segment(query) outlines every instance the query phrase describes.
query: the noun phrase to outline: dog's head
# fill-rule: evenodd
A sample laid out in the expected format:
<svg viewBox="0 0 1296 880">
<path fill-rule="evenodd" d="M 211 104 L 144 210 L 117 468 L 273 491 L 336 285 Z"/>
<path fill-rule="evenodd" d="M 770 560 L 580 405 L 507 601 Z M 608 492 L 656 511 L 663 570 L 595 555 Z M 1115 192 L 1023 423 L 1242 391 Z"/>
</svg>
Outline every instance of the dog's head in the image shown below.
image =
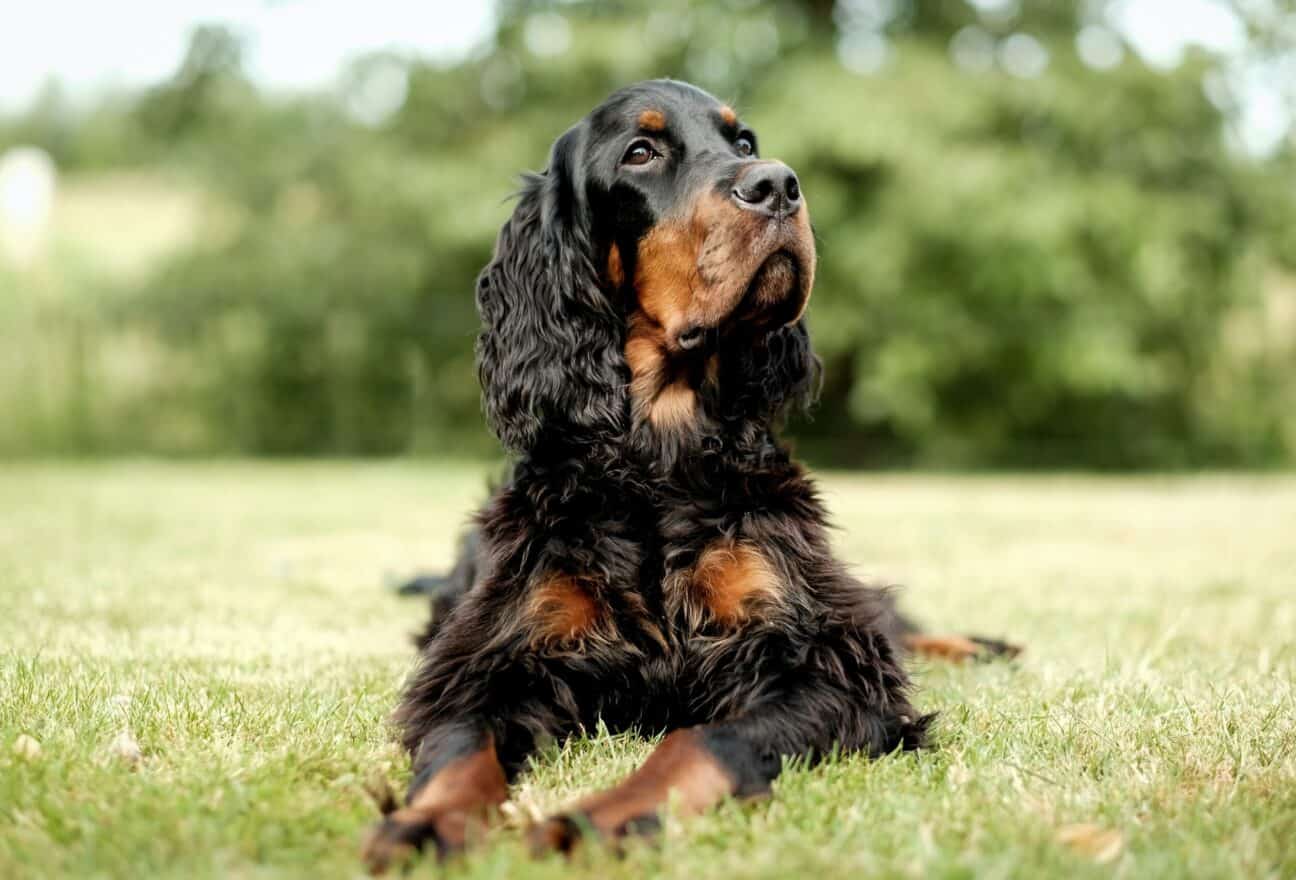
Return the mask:
<svg viewBox="0 0 1296 880">
<path fill-rule="evenodd" d="M 760 158 L 756 137 L 733 110 L 699 89 L 674 81 L 648 81 L 617 92 L 555 142 L 546 172 L 528 177 L 514 213 L 501 232 L 494 259 L 478 280 L 478 302 L 484 326 L 479 345 L 479 365 L 489 421 L 507 447 L 528 452 L 548 434 L 623 433 L 635 418 L 671 426 L 689 417 L 705 381 L 717 382 L 724 350 L 746 349 L 738 355 L 752 369 L 771 358 L 751 355 L 753 350 L 795 351 L 798 362 L 811 358 L 800 320 L 814 283 L 815 251 L 805 198 L 794 171 L 782 163 Z M 808 373 L 807 363 L 798 363 L 793 373 Z"/>
</svg>

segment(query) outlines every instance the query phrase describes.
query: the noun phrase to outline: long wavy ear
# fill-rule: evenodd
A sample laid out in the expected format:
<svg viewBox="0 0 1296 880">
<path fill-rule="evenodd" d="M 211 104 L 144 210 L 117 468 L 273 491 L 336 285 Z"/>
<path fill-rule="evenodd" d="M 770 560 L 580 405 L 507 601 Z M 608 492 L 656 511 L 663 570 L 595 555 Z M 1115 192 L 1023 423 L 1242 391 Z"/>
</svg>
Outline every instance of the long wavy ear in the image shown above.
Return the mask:
<svg viewBox="0 0 1296 880">
<path fill-rule="evenodd" d="M 499 234 L 494 257 L 478 278 L 477 304 L 483 327 L 476 346 L 486 419 L 505 447 L 517 453 L 530 453 L 542 442 L 566 438 L 582 442 L 622 430 L 625 414 L 624 319 L 601 288 L 595 262 L 592 222 L 585 189 L 583 152 L 587 135 L 583 124 L 570 129 L 554 143 L 545 173 L 526 176 L 517 206 Z"/>
</svg>

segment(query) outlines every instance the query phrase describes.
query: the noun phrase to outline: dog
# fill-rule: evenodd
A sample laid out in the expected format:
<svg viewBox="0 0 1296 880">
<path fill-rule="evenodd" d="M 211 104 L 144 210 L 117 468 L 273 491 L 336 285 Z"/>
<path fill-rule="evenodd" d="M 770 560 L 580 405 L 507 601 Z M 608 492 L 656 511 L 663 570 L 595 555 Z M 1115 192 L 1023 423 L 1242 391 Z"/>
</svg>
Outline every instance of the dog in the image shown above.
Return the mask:
<svg viewBox="0 0 1296 880">
<path fill-rule="evenodd" d="M 932 716 L 914 708 L 904 654 L 912 650 L 959 659 L 1014 651 L 1002 641 L 924 635 L 898 613 L 888 591 L 855 580 L 830 550 L 826 512 L 814 484 L 777 436 L 785 414 L 812 401 L 819 375 L 804 317 L 815 278 L 816 250 L 805 193 L 793 168 L 760 156 L 757 137 L 732 108 L 683 81 L 653 80 L 619 90 L 555 141 L 544 173 L 529 175 L 475 289 L 481 322 L 477 359 L 487 421 L 512 458 L 511 472 L 480 511 L 450 578 L 420 580 L 412 590 L 433 593 L 433 619 L 419 640 L 420 657 L 393 718 L 415 773 L 402 807 L 391 800 L 364 844 L 364 860 L 375 873 L 417 849 L 448 855 L 468 845 L 508 798 L 508 784 L 538 746 L 595 727 L 666 734 L 647 761 L 620 784 L 577 802 L 531 828 L 536 849 L 569 851 L 590 835 L 608 843 L 656 829 L 669 798 L 683 814 L 700 812 L 727 798 L 765 795 L 787 758 L 813 762 L 835 751 L 875 756 L 924 746 Z"/>
</svg>

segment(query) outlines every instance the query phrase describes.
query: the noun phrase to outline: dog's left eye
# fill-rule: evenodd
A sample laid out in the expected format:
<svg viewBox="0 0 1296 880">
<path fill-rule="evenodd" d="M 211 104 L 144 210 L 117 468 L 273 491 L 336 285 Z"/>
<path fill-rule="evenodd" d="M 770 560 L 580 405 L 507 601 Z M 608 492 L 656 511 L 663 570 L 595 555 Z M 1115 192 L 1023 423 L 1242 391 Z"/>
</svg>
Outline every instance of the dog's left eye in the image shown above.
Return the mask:
<svg viewBox="0 0 1296 880">
<path fill-rule="evenodd" d="M 755 154 L 755 145 L 751 138 L 747 136 L 741 136 L 734 142 L 734 147 L 741 156 L 749 157 Z"/>
<path fill-rule="evenodd" d="M 629 165 L 644 165 L 661 155 L 647 140 L 639 140 L 631 144 L 622 158 L 622 164 Z"/>
</svg>

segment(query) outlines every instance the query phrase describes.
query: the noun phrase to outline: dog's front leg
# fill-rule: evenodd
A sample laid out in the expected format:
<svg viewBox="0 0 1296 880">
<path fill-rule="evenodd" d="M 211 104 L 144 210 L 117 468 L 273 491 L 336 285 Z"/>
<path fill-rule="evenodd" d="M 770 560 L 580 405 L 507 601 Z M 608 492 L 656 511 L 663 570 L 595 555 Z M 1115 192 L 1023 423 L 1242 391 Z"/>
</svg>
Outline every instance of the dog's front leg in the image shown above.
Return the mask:
<svg viewBox="0 0 1296 880">
<path fill-rule="evenodd" d="M 612 843 L 627 835 L 650 833 L 658 827 L 660 811 L 671 803 L 684 814 L 700 813 L 729 796 L 754 797 L 768 793 L 770 781 L 778 774 L 781 762 L 777 752 L 732 735 L 721 725 L 708 725 L 672 731 L 641 766 L 617 786 L 591 796 L 533 829 L 532 842 L 537 850 L 553 849 L 567 852 L 587 833 Z"/>
<path fill-rule="evenodd" d="M 416 758 L 416 773 L 402 808 L 389 808 L 382 820 L 370 833 L 363 847 L 363 858 L 372 873 L 381 873 L 392 863 L 402 861 L 431 844 L 441 857 L 463 849 L 470 835 L 481 828 L 492 813 L 507 799 L 508 790 L 505 772 L 497 756 L 493 736 L 484 725 L 471 721 L 441 725 L 425 737 Z"/>
<path fill-rule="evenodd" d="M 739 642 L 733 642 L 734 656 L 717 665 L 733 675 L 714 682 L 721 697 L 716 713 L 724 720 L 670 732 L 640 768 L 615 787 L 583 800 L 533 829 L 533 843 L 538 847 L 568 851 L 587 833 L 612 843 L 629 834 L 649 832 L 658 826 L 661 809 L 672 803 L 683 814 L 702 812 L 727 797 L 752 798 L 767 794 L 786 757 L 816 760 L 836 749 L 875 756 L 922 745 L 929 717 L 917 714 L 906 699 L 907 681 L 886 639 L 878 633 L 848 625 L 824 631 L 804 653 L 791 659 L 775 639 L 755 655 Z M 752 678 L 747 672 L 768 663 L 767 676 Z"/>
</svg>

